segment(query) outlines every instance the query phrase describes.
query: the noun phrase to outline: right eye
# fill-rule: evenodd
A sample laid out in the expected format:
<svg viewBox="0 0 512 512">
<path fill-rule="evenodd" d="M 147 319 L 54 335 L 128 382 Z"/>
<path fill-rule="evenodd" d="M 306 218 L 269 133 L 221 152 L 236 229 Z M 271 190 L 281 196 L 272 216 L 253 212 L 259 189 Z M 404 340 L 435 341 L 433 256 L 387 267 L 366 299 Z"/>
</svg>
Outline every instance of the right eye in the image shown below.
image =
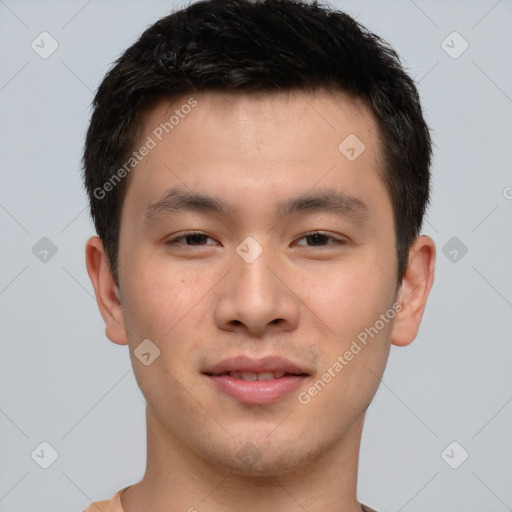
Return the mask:
<svg viewBox="0 0 512 512">
<path fill-rule="evenodd" d="M 175 245 L 194 246 L 215 245 L 205 243 L 206 239 L 214 240 L 203 233 L 197 232 L 189 232 L 187 233 L 183 233 L 170 239 L 166 241 L 166 245 Z M 182 242 L 183 239 L 186 242 Z"/>
</svg>

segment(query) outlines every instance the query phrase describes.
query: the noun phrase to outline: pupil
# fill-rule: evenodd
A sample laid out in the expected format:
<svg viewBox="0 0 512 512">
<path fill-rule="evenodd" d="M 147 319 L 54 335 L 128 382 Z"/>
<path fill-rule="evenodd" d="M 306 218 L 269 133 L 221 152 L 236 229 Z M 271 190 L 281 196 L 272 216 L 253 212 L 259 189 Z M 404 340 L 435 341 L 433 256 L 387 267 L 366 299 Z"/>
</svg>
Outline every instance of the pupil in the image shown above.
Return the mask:
<svg viewBox="0 0 512 512">
<path fill-rule="evenodd" d="M 188 235 L 189 241 L 191 241 L 193 243 L 198 243 L 202 242 L 202 239 L 203 235 L 199 234 Z"/>
<path fill-rule="evenodd" d="M 322 243 L 324 240 L 324 236 L 326 235 L 320 234 L 313 234 L 315 235 L 310 235 L 310 241 L 312 241 L 312 243 L 317 244 Z"/>
</svg>

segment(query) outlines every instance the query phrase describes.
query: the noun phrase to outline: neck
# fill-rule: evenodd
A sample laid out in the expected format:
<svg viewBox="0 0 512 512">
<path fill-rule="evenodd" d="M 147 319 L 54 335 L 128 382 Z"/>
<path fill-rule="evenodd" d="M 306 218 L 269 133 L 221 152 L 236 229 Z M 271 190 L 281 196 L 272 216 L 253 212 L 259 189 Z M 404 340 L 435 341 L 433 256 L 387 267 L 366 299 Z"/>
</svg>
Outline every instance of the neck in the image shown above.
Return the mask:
<svg viewBox="0 0 512 512">
<path fill-rule="evenodd" d="M 147 412 L 147 462 L 145 475 L 141 481 L 131 486 L 120 498 L 124 512 L 136 512 L 142 510 L 151 510 L 155 512 L 234 512 L 242 509 L 246 512 L 255 512 L 265 510 L 323 512 L 329 511 L 362 512 L 356 497 L 358 459 L 364 416 L 355 421 L 339 442 L 324 453 L 318 455 L 311 463 L 294 471 L 279 475 L 265 474 L 247 476 L 212 464 L 191 451 L 169 433 L 148 407 Z"/>
</svg>

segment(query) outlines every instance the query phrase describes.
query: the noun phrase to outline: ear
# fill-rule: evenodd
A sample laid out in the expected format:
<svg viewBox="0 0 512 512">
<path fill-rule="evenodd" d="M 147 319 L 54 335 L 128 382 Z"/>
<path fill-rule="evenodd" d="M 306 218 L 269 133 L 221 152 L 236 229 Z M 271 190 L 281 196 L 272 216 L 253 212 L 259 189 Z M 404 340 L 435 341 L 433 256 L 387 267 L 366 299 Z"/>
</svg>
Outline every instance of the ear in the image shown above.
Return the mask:
<svg viewBox="0 0 512 512">
<path fill-rule="evenodd" d="M 400 287 L 397 300 L 402 307 L 396 315 L 390 342 L 397 346 L 407 346 L 416 338 L 421 320 L 424 312 L 428 296 L 434 281 L 434 270 L 436 251 L 434 241 L 429 236 L 418 236 L 410 247 L 408 266 Z"/>
<path fill-rule="evenodd" d="M 86 265 L 89 276 L 95 291 L 96 298 L 99 309 L 105 323 L 105 332 L 108 339 L 117 344 L 123 345 L 128 344 L 123 312 L 118 291 L 111 273 L 106 253 L 101 240 L 98 236 L 93 236 L 86 242 Z"/>
</svg>

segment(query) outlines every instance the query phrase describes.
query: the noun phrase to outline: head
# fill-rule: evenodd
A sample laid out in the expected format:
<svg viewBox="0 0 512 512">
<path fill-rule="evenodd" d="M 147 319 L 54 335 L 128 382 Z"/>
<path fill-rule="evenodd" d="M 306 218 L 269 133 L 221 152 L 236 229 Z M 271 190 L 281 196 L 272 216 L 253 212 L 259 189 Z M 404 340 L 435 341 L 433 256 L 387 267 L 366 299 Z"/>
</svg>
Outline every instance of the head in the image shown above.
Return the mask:
<svg viewBox="0 0 512 512">
<path fill-rule="evenodd" d="M 236 451 L 250 441 L 262 450 L 264 471 L 296 467 L 337 443 L 361 417 L 374 395 L 386 363 L 390 342 L 403 346 L 414 340 L 432 281 L 434 247 L 429 238 L 418 237 L 429 198 L 431 142 L 414 83 L 403 69 L 393 49 L 344 13 L 292 0 L 215 0 L 199 1 L 154 23 L 118 60 L 98 88 L 84 151 L 84 177 L 98 238 L 87 245 L 87 265 L 107 327 L 107 336 L 116 343 L 129 344 L 137 381 L 161 426 L 208 461 L 243 470 Z M 296 395 L 264 405 L 240 402 L 211 387 L 212 371 L 221 360 L 242 355 L 255 359 L 280 354 L 297 364 L 305 375 Z M 136 348 L 147 338 L 161 355 L 146 367 L 136 356 Z M 295 421 L 273 432 L 284 409 L 294 414 Z M 324 414 L 319 436 L 310 430 L 312 420 Z M 211 428 L 206 437 L 194 426 L 201 421 Z M 178 418 L 172 411 L 195 411 Z M 301 438 L 302 450 L 293 444 Z"/>
<path fill-rule="evenodd" d="M 161 99 L 171 100 L 184 95 L 193 96 L 205 91 L 244 92 L 311 91 L 322 89 L 344 92 L 362 101 L 375 117 L 380 145 L 378 172 L 386 187 L 392 204 L 396 236 L 397 282 L 401 281 L 406 269 L 409 250 L 413 241 L 419 234 L 429 198 L 431 142 L 428 128 L 423 118 L 417 91 L 413 81 L 403 69 L 398 56 L 384 41 L 342 12 L 329 12 L 315 3 L 273 0 L 263 2 L 218 0 L 196 2 L 188 8 L 165 17 L 146 30 L 135 44 L 125 51 L 104 79 L 94 99 L 92 116 L 84 151 L 84 179 L 97 232 L 105 246 L 114 278 L 118 284 L 120 220 L 123 202 L 131 177 L 131 164 L 125 177 L 117 179 L 118 173 L 136 149 L 143 116 Z"/>
</svg>

